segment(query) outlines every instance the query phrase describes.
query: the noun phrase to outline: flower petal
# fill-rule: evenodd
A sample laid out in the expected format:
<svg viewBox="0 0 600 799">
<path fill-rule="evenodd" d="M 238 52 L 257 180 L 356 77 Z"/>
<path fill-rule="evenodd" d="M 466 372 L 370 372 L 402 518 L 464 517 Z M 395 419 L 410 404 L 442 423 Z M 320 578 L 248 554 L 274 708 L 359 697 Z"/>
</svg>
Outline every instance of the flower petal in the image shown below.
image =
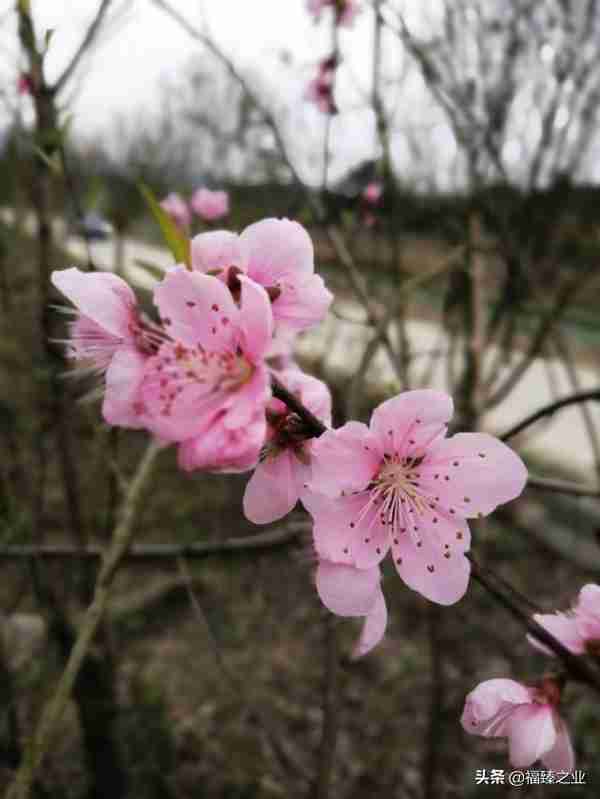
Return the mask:
<svg viewBox="0 0 600 799">
<path fill-rule="evenodd" d="M 373 413 L 369 427 L 377 440 L 383 453 L 398 452 L 402 455 L 423 455 L 422 450 L 438 435 L 445 433 L 446 425 L 453 415 L 453 401 L 447 394 L 431 390 L 417 390 L 404 392 L 380 404 Z"/>
<path fill-rule="evenodd" d="M 422 487 L 427 491 L 440 497 L 439 503 L 441 507 L 454 510 L 458 514 L 466 518 L 490 514 L 497 506 L 520 496 L 527 479 L 527 471 L 520 457 L 503 443 L 491 435 L 480 433 L 461 433 L 433 444 L 420 468 Z"/>
<path fill-rule="evenodd" d="M 320 557 L 331 561 L 353 565 L 360 569 L 371 568 L 383 560 L 389 549 L 390 541 L 387 528 L 381 523 L 378 510 L 373 506 L 364 512 L 368 496 L 364 494 L 354 495 L 333 499 L 311 492 L 302 493 L 302 501 L 314 520 L 313 534 L 315 548 Z"/>
<path fill-rule="evenodd" d="M 82 315 L 87 317 L 113 335 L 123 338 L 129 338 L 133 312 L 136 306 L 136 298 L 134 292 L 126 282 L 117 276 L 106 272 L 83 273 L 77 267 L 53 272 L 50 280 L 78 309 Z"/>
<path fill-rule="evenodd" d="M 333 300 L 333 295 L 326 287 L 320 275 L 313 274 L 296 285 L 284 288 L 281 294 L 273 303 L 273 315 L 277 321 L 293 330 L 304 330 L 317 324 L 324 319 Z"/>
<path fill-rule="evenodd" d="M 283 517 L 293 509 L 299 497 L 298 484 L 295 471 L 301 464 L 290 451 L 285 451 L 274 457 L 268 457 L 258 464 L 246 487 L 243 500 L 244 515 L 252 522 L 256 524 L 267 524 Z"/>
<path fill-rule="evenodd" d="M 189 271 L 182 267 L 177 267 L 169 272 L 154 291 L 154 300 L 166 329 L 171 337 L 190 347 L 200 346 L 209 351 L 231 350 L 236 342 L 239 312 L 227 287 L 215 277 Z"/>
<path fill-rule="evenodd" d="M 527 687 L 511 679 L 495 678 L 480 683 L 466 698 L 465 705 L 461 719 L 461 724 L 467 733 L 480 735 L 484 737 L 502 737 L 508 735 L 508 724 L 512 714 L 517 707 L 531 703 L 531 694 Z"/>
<path fill-rule="evenodd" d="M 179 446 L 178 459 L 180 468 L 186 471 L 201 469 L 224 473 L 236 473 L 248 471 L 256 466 L 266 433 L 266 423 L 264 414 L 257 413 L 250 423 L 243 428 L 234 430 L 228 429 L 221 423 L 221 417 L 217 417 L 202 434 L 184 442 Z"/>
<path fill-rule="evenodd" d="M 105 378 L 106 384 L 102 412 L 104 418 L 108 424 L 118 426 L 132 428 L 141 428 L 145 426 L 145 421 L 140 390 L 144 374 L 144 368 L 147 358 L 133 348 L 127 347 L 122 347 L 115 353 L 107 369 Z"/>
<path fill-rule="evenodd" d="M 533 764 L 554 747 L 557 738 L 552 709 L 549 705 L 540 705 L 532 703 L 516 708 L 508 723 L 509 753 L 510 763 L 516 768 L 525 768 Z"/>
<path fill-rule="evenodd" d="M 368 484 L 380 465 L 380 455 L 365 424 L 357 422 L 348 422 L 340 428 L 326 432 L 315 441 L 312 448 L 313 464 L 313 475 L 312 486 L 314 490 L 331 497 L 338 496 L 342 492 L 362 491 Z"/>
<path fill-rule="evenodd" d="M 542 762 L 546 768 L 556 772 L 561 771 L 573 772 L 575 767 L 575 757 L 569 733 L 564 721 L 555 713 L 554 719 L 556 730 L 556 740 L 554 746 L 541 757 Z"/>
<path fill-rule="evenodd" d="M 365 616 L 373 609 L 379 594 L 380 573 L 378 567 L 362 570 L 324 560 L 320 560 L 317 568 L 316 581 L 317 590 L 323 604 L 333 613 L 340 616 Z"/>
<path fill-rule="evenodd" d="M 365 655 L 381 642 L 384 636 L 387 625 L 388 614 L 384 595 L 380 587 L 374 604 L 369 612 L 364 622 L 360 636 L 352 654 L 352 659 L 357 659 Z"/>
<path fill-rule="evenodd" d="M 203 273 L 219 270 L 227 270 L 231 265 L 244 269 L 239 243 L 239 238 L 237 234 L 224 230 L 219 230 L 199 234 L 191 240 L 191 259 L 193 269 Z"/>
<path fill-rule="evenodd" d="M 245 276 L 240 274 L 241 290 L 240 323 L 243 337 L 242 346 L 244 353 L 255 362 L 264 357 L 270 346 L 273 334 L 273 317 L 270 300 L 264 288 Z"/>
<path fill-rule="evenodd" d="M 286 219 L 268 218 L 248 227 L 240 234 L 240 248 L 247 264 L 248 276 L 265 287 L 274 286 L 283 280 L 294 283 L 304 276 L 311 274 L 314 270 L 314 254 L 312 242 L 306 230 L 299 223 Z"/>
<path fill-rule="evenodd" d="M 447 518 L 434 512 L 429 511 L 418 518 L 410 517 L 413 522 L 412 527 L 405 527 L 403 532 L 394 532 L 392 540 L 392 555 L 396 569 L 400 577 L 409 587 L 418 592 L 431 601 L 444 605 L 451 605 L 461 599 L 467 590 L 470 573 L 470 564 L 464 554 L 470 547 L 470 534 L 468 526 L 464 520 Z"/>
</svg>

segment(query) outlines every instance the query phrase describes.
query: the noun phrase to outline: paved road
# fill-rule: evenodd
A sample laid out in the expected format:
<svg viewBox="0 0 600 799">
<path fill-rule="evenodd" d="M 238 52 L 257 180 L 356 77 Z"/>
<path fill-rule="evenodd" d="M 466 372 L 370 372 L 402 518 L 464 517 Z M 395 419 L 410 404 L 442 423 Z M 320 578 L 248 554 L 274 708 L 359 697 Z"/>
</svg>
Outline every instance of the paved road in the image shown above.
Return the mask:
<svg viewBox="0 0 600 799">
<path fill-rule="evenodd" d="M 562 465 L 575 472 L 574 478 L 593 480 L 593 457 L 579 409 L 571 408 L 560 412 L 547 424 L 541 425 L 520 444 L 521 449 Z M 484 426 L 491 431 L 501 431 L 539 407 L 555 399 L 555 391 L 560 396 L 572 392 L 572 387 L 560 362 L 552 359 L 537 359 L 507 400 L 484 419 Z M 331 313 L 319 328 L 303 336 L 299 344 L 299 352 L 311 356 L 321 355 L 327 367 L 349 376 L 356 370 L 370 335 L 364 326 L 342 321 Z M 173 262 L 166 250 L 132 240 L 126 240 L 124 252 L 124 272 L 130 281 L 148 289 L 154 282 L 147 272 L 137 264 L 138 260 L 149 262 L 164 269 Z M 446 346 L 444 338 L 435 324 L 412 319 L 406 326 L 412 349 L 419 352 Z M 379 351 L 367 376 L 370 381 L 393 381 L 394 373 L 385 354 Z M 94 261 L 101 268 L 112 269 L 114 264 L 114 245 L 111 241 L 92 244 Z M 600 386 L 600 352 L 597 368 L 578 366 L 577 370 L 582 389 Z M 335 305 L 343 316 L 361 320 L 361 308 L 351 302 L 343 301 Z M 441 359 L 429 386 L 441 389 L 446 389 L 446 365 Z M 85 258 L 85 249 L 81 240 L 68 239 L 68 249 L 76 258 Z M 590 405 L 596 427 L 600 430 L 600 404 Z M 550 385 L 548 374 L 552 374 L 553 389 Z"/>
</svg>

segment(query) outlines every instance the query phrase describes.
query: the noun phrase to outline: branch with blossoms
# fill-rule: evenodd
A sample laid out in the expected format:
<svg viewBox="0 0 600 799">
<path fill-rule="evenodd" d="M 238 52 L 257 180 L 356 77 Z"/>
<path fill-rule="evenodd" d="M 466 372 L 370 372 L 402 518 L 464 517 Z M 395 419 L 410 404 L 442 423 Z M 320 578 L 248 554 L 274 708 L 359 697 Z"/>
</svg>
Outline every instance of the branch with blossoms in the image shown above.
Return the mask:
<svg viewBox="0 0 600 799">
<path fill-rule="evenodd" d="M 485 433 L 461 433 L 446 437 L 454 406 L 449 396 L 432 390 L 409 391 L 387 400 L 374 410 L 369 426 L 353 421 L 331 430 L 331 397 L 325 384 L 300 370 L 293 360 L 294 338 L 323 319 L 333 297 L 315 272 L 311 239 L 299 223 L 267 218 L 239 234 L 219 230 L 198 235 L 190 242 L 191 265 L 173 267 L 154 288 L 155 319 L 140 313 L 134 292 L 119 276 L 68 269 L 53 273 L 53 282 L 76 307 L 67 352 L 74 362 L 94 366 L 104 390 L 102 416 L 109 425 L 142 429 L 163 445 L 177 446 L 179 465 L 184 471 L 253 472 L 244 493 L 243 510 L 249 521 L 263 525 L 285 517 L 300 500 L 312 519 L 312 541 L 317 560 L 315 583 L 320 600 L 334 615 L 365 619 L 352 657 L 363 657 L 383 639 L 389 615 L 381 585 L 380 565 L 389 553 L 401 581 L 430 601 L 447 607 L 465 595 L 471 571 L 469 519 L 490 515 L 496 507 L 520 496 L 528 475 L 520 458 L 501 441 Z M 39 724 L 16 780 L 11 799 L 25 799 L 107 604 L 113 575 L 127 554 L 133 530 L 133 511 L 127 511 L 104 558 L 94 595 L 63 677 Z M 572 676 L 594 683 L 587 666 L 537 623 L 527 619 L 528 630 L 561 658 Z M 126 508 L 136 503 L 144 479 L 135 480 Z M 145 476 L 158 448 L 153 444 L 141 471 Z M 321 780 L 327 784 L 330 765 L 324 765 Z M 478 582 L 486 584 L 480 568 L 474 569 Z"/>
</svg>

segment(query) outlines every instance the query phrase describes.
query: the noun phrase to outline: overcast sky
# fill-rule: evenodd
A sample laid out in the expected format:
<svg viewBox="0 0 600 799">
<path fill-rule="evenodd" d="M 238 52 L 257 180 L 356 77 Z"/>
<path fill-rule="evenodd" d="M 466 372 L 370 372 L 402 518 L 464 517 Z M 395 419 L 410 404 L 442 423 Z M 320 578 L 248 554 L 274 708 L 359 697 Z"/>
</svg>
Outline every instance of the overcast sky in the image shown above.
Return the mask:
<svg viewBox="0 0 600 799">
<path fill-rule="evenodd" d="M 113 0 L 111 14 L 113 21 L 105 28 L 97 46 L 79 72 L 72 104 L 75 130 L 90 134 L 112 125 L 116 113 L 142 109 L 150 111 L 157 106 L 160 82 L 175 81 L 201 47 L 149 0 Z M 305 123 L 316 142 L 322 134 L 323 118 L 306 106 L 303 97 L 306 83 L 314 73 L 317 61 L 328 53 L 329 32 L 325 14 L 322 24 L 316 26 L 307 12 L 305 0 L 172 0 L 172 5 L 197 26 L 207 23 L 214 38 L 242 70 L 258 73 L 271 98 L 293 118 L 300 108 Z M 351 30 L 341 30 L 341 45 L 345 60 L 337 91 L 343 100 L 344 117 L 334 122 L 333 138 L 338 170 L 374 154 L 375 136 L 370 115 L 358 110 L 364 92 L 369 89 L 372 16 L 365 11 Z M 98 5 L 99 0 L 32 0 L 33 10 L 38 33 L 50 28 L 54 31 L 47 63 L 49 78 L 55 77 L 69 60 Z M 20 59 L 16 38 L 16 18 L 13 0 L 0 0 L 0 77 L 7 85 L 14 80 Z M 417 21 L 423 8 L 436 0 L 405 0 L 407 13 Z"/>
</svg>

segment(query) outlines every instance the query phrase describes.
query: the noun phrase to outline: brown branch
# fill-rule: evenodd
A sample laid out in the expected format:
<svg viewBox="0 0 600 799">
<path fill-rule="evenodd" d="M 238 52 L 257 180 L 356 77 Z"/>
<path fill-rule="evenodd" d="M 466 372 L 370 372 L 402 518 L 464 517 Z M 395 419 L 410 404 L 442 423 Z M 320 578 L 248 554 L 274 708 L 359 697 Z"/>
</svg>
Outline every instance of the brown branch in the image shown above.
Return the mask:
<svg viewBox="0 0 600 799">
<path fill-rule="evenodd" d="M 99 31 L 105 16 L 112 0 L 101 0 L 101 3 L 80 44 L 67 66 L 54 84 L 53 91 L 56 93 L 60 92 L 68 82 L 75 71 L 80 61 L 86 52 L 93 43 Z"/>
<path fill-rule="evenodd" d="M 512 427 L 499 437 L 501 441 L 507 441 L 517 435 L 540 419 L 553 414 L 559 410 L 566 407 L 588 401 L 600 401 L 600 388 L 576 393 L 556 401 L 544 406 L 521 421 Z"/>
<path fill-rule="evenodd" d="M 307 426 L 313 437 L 317 437 L 323 434 L 327 429 L 325 425 L 289 391 L 285 387 L 273 373 L 271 379 L 273 394 L 276 398 L 285 403 L 289 409 L 295 412 Z"/>
<path fill-rule="evenodd" d="M 122 563 L 143 564 L 180 558 L 193 559 L 201 559 L 215 555 L 266 549 L 275 549 L 289 544 L 307 529 L 305 524 L 290 524 L 284 528 L 249 536 L 228 538 L 221 541 L 179 545 L 141 545 L 131 547 L 123 556 Z M 76 560 L 87 560 L 96 561 L 102 558 L 104 550 L 99 547 L 89 547 L 83 550 L 77 547 L 56 545 L 33 546 L 9 546 L 0 548 L 0 561 L 23 560 L 49 561 Z"/>
<path fill-rule="evenodd" d="M 529 474 L 527 483 L 527 487 L 535 489 L 574 496 L 583 497 L 600 498 L 600 490 L 592 487 L 581 485 L 567 481 L 537 476 Z"/>
<path fill-rule="evenodd" d="M 585 658 L 572 653 L 556 638 L 518 606 L 494 581 L 489 570 L 483 570 L 477 563 L 472 555 L 466 554 L 472 565 L 472 577 L 526 629 L 528 633 L 553 652 L 562 662 L 570 676 L 574 679 L 586 684 L 600 693 L 600 672 L 593 668 Z"/>
</svg>

